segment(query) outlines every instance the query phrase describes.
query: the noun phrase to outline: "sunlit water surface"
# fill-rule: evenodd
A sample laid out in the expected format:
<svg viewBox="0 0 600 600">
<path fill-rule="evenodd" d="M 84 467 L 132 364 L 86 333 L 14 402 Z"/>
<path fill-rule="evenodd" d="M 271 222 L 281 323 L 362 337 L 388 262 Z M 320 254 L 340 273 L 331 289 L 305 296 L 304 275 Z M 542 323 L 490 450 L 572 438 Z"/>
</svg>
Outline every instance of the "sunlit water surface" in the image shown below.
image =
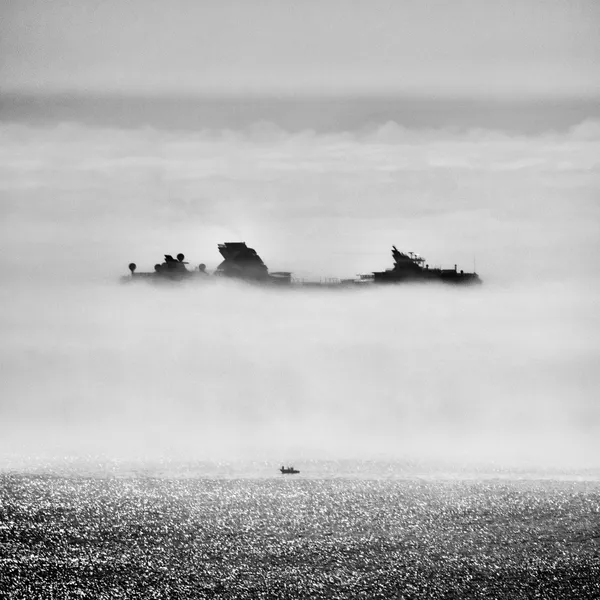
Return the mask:
<svg viewBox="0 0 600 600">
<path fill-rule="evenodd" d="M 0 587 L 12 598 L 367 598 L 600 598 L 600 484 L 597 472 L 512 472 L 434 468 L 430 465 L 354 461 L 308 462 L 296 465 L 301 474 L 283 477 L 274 463 L 167 463 L 148 465 L 73 461 L 4 468 L 0 481 Z"/>
</svg>

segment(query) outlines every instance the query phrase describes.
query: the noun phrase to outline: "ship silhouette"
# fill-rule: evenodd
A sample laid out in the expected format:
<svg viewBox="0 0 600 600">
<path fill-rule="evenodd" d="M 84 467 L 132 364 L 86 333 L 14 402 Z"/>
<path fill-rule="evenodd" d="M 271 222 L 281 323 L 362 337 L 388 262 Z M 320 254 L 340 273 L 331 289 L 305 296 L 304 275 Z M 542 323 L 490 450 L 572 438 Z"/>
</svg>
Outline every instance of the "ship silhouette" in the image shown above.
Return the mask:
<svg viewBox="0 0 600 600">
<path fill-rule="evenodd" d="M 299 474 L 300 472 L 301 471 L 297 470 L 292 466 L 284 467 L 286 466 L 281 466 L 280 470 L 281 474 Z"/>
<path fill-rule="evenodd" d="M 373 272 L 373 277 L 374 283 L 400 283 L 422 281 L 429 282 L 427 281 L 457 284 L 474 284 L 481 283 L 481 280 L 476 272 L 466 273 L 462 270 L 458 271 L 456 263 L 453 269 L 431 268 L 425 262 L 424 258 L 413 252 L 402 253 L 394 245 L 392 248 L 392 254 L 394 261 L 394 265 L 392 269 L 378 272 Z"/>
<path fill-rule="evenodd" d="M 363 286 L 367 284 L 398 284 L 420 282 L 437 282 L 455 284 L 481 284 L 481 279 L 477 273 L 458 270 L 456 263 L 453 269 L 431 268 L 420 255 L 412 252 L 405 253 L 392 246 L 394 265 L 391 269 L 358 275 L 356 279 L 329 279 L 324 282 L 306 282 L 293 280 L 291 272 L 285 271 L 270 272 L 258 253 L 244 242 L 226 242 L 217 246 L 223 260 L 210 276 L 204 263 L 200 263 L 198 267 L 189 269 L 184 255 L 180 253 L 175 260 L 171 255 L 164 255 L 164 262 L 155 265 L 154 272 L 136 272 L 137 267 L 135 263 L 128 265 L 132 275 L 123 277 L 123 281 L 145 280 L 162 281 L 180 281 L 190 279 L 199 279 L 205 281 L 222 278 L 280 286 L 309 287 L 336 287 Z"/>
</svg>

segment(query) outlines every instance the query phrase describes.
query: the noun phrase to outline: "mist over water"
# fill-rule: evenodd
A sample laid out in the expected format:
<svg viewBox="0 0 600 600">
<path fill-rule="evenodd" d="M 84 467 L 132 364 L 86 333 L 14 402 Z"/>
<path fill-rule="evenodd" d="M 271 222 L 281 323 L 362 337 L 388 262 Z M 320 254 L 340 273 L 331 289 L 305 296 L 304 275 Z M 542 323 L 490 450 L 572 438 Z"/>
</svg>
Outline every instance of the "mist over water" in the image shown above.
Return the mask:
<svg viewBox="0 0 600 600">
<path fill-rule="evenodd" d="M 577 291 L 549 285 L 537 290 L 415 288 L 329 292 L 277 292 L 234 285 L 190 286 L 180 289 L 66 284 L 45 289 L 43 297 L 20 294 L 3 314 L 3 362 L 8 392 L 3 399 L 3 450 L 100 453 L 121 458 L 161 457 L 216 459 L 294 457 L 320 458 L 413 458 L 476 461 L 487 460 L 589 464 L 595 456 L 598 412 L 594 397 L 598 382 L 593 360 L 595 343 L 585 337 L 585 320 L 597 327 L 594 305 Z"/>
<path fill-rule="evenodd" d="M 597 265 L 599 123 L 589 119 L 560 132 L 517 134 L 481 129 L 409 129 L 396 122 L 341 133 L 294 132 L 265 123 L 238 130 L 176 130 L 99 128 L 75 123 L 49 126 L 1 124 L 2 267 L 0 449 L 7 465 L 21 456 L 100 454 L 130 459 L 172 457 L 189 460 L 406 459 L 572 467 L 598 467 L 600 423 L 598 386 L 600 280 Z M 204 262 L 213 270 L 219 262 L 216 244 L 225 241 L 245 241 L 259 252 L 271 270 L 291 270 L 301 278 L 346 277 L 391 266 L 390 245 L 424 254 L 430 263 L 472 271 L 474 258 L 485 285 L 476 289 L 418 286 L 339 291 L 275 291 L 227 282 L 212 285 L 124 286 L 117 282 L 131 260 L 147 271 L 167 253 L 183 252 L 193 265 Z"/>
</svg>

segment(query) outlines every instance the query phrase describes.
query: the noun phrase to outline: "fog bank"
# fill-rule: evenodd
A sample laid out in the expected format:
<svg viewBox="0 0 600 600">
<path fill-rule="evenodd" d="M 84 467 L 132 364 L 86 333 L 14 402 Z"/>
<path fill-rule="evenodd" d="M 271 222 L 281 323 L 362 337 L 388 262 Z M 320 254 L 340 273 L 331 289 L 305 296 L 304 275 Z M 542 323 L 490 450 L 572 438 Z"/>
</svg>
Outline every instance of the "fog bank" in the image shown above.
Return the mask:
<svg viewBox="0 0 600 600">
<path fill-rule="evenodd" d="M 598 192 L 599 124 L 590 120 L 566 132 L 517 137 L 492 131 L 408 130 L 393 122 L 362 132 L 322 135 L 307 131 L 293 135 L 264 123 L 243 131 L 168 132 L 149 129 L 120 131 L 64 124 L 56 128 L 1 125 L 2 268 L 0 450 L 5 455 L 101 453 L 127 457 L 174 456 L 193 459 L 254 457 L 274 459 L 403 457 L 597 466 L 600 421 L 597 402 L 599 357 Z M 424 254 L 430 263 L 472 270 L 474 258 L 485 286 L 467 290 L 433 286 L 311 293 L 274 291 L 226 283 L 212 286 L 119 286 L 118 279 L 131 261 L 148 270 L 167 253 L 184 252 L 191 262 L 218 265 L 217 242 L 241 240 L 256 248 L 271 270 L 292 270 L 299 278 L 346 277 L 391 266 L 390 245 Z"/>
</svg>

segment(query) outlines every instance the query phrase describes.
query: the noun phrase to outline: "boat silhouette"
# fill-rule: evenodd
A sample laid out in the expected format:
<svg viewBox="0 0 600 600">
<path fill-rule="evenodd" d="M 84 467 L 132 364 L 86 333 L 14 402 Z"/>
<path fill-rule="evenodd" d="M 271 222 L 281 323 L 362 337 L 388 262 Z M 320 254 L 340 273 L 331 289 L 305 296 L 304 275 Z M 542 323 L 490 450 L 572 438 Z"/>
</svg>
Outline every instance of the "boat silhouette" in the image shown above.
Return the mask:
<svg viewBox="0 0 600 600">
<path fill-rule="evenodd" d="M 287 467 L 283 466 L 281 466 L 279 470 L 280 470 L 281 474 L 299 474 L 300 472 L 301 471 L 297 470 L 292 466 Z"/>
<path fill-rule="evenodd" d="M 462 270 L 458 271 L 456 263 L 453 269 L 431 268 L 425 262 L 424 258 L 413 252 L 402 253 L 394 245 L 392 248 L 392 254 L 394 261 L 394 265 L 392 269 L 378 272 L 373 272 L 373 280 L 375 284 L 404 283 L 421 281 L 430 282 L 437 282 L 457 284 L 480 284 L 481 280 L 476 272 L 466 273 Z"/>
<path fill-rule="evenodd" d="M 223 259 L 211 275 L 207 272 L 205 264 L 201 263 L 196 269 L 188 269 L 184 254 L 179 253 L 175 259 L 169 254 L 164 255 L 164 263 L 154 265 L 154 272 L 136 272 L 136 263 L 128 265 L 132 275 L 121 278 L 125 282 L 139 280 L 168 281 L 181 281 L 191 279 L 205 280 L 223 278 L 278 286 L 311 288 L 315 287 L 326 288 L 336 288 L 361 287 L 374 284 L 399 284 L 419 282 L 437 282 L 455 284 L 478 284 L 482 282 L 478 274 L 473 272 L 458 271 L 456 263 L 453 269 L 443 269 L 439 267 L 430 267 L 422 256 L 412 252 L 405 253 L 392 246 L 394 265 L 391 269 L 358 275 L 356 279 L 329 279 L 317 282 L 294 281 L 290 271 L 270 272 L 258 253 L 244 242 L 226 242 L 217 246 Z"/>
</svg>

